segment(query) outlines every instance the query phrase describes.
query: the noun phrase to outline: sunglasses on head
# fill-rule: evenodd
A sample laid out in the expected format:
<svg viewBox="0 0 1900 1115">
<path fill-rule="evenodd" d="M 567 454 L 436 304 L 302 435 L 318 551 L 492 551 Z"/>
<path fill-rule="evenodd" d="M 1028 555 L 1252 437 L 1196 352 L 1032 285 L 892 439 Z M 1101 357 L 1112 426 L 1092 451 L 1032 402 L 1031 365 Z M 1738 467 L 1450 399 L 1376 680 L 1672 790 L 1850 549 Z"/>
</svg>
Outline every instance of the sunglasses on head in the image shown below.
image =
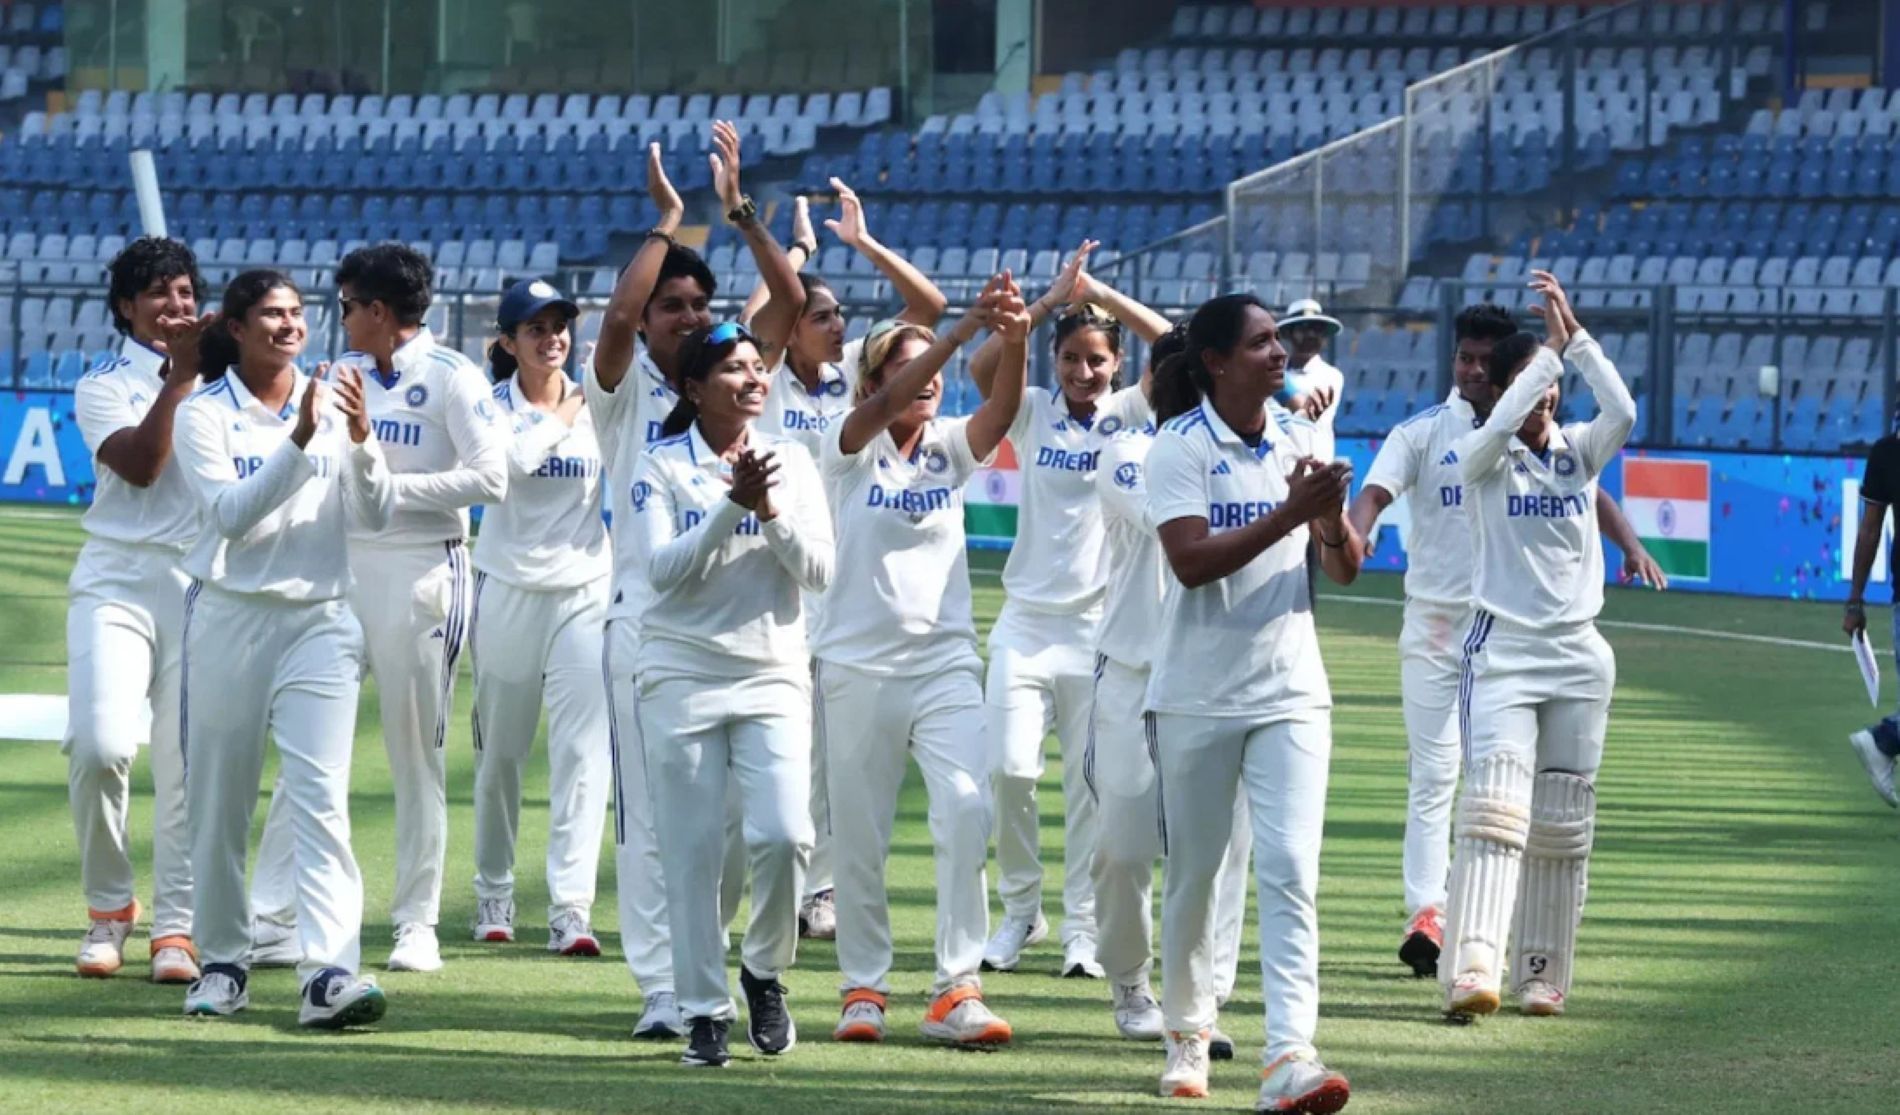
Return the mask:
<svg viewBox="0 0 1900 1115">
<path fill-rule="evenodd" d="M 755 342 L 755 338 L 744 325 L 736 322 L 725 322 L 713 327 L 707 335 L 707 344 L 722 345 L 739 340 Z"/>
<path fill-rule="evenodd" d="M 1105 310 L 1092 303 L 1083 303 L 1066 308 L 1059 317 L 1060 321 L 1080 320 L 1092 325 L 1109 326 L 1119 326 L 1119 320 Z"/>
</svg>

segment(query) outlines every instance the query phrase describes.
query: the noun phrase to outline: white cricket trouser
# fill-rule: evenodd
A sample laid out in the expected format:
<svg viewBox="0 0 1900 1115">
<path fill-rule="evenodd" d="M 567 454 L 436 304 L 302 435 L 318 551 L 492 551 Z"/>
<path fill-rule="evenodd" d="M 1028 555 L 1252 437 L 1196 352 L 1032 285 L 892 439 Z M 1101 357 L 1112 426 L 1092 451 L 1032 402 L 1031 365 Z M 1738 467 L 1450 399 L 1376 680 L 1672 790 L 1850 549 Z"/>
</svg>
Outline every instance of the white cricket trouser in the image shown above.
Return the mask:
<svg viewBox="0 0 1900 1115">
<path fill-rule="evenodd" d="M 1331 744 L 1330 710 L 1310 708 L 1268 722 L 1150 713 L 1147 722 L 1159 766 L 1165 863 L 1162 936 L 1163 1010 L 1169 1030 L 1191 1032 L 1214 1024 L 1218 1003 L 1210 920 L 1216 881 L 1231 838 L 1234 793 L 1243 786 L 1248 799 L 1259 900 L 1259 934 L 1266 1021 L 1263 1063 L 1312 1047 L 1318 1012 L 1318 934 L 1316 896 Z"/>
<path fill-rule="evenodd" d="M 1150 981 L 1152 965 L 1152 884 L 1156 861 L 1162 856 L 1155 759 L 1149 749 L 1142 713 L 1150 672 L 1098 655 L 1091 727 L 1084 772 L 1096 801 L 1101 829 L 1091 867 L 1098 926 L 1096 958 L 1116 985 L 1141 985 Z M 1246 903 L 1247 870 L 1252 844 L 1245 794 L 1235 789 L 1232 836 L 1214 888 L 1215 913 L 1212 924 L 1217 1001 L 1224 1003 L 1235 987 Z"/>
<path fill-rule="evenodd" d="M 929 826 L 934 844 L 937 902 L 934 991 L 977 980 L 988 933 L 986 865 L 990 827 L 989 760 L 978 671 L 974 662 L 921 676 L 887 678 L 826 661 L 819 666 L 820 713 L 831 749 L 829 773 L 836 878 L 837 950 L 844 991 L 864 988 L 887 994 L 893 954 L 886 879 L 887 860 L 907 755 L 915 758 L 927 786 Z"/>
<path fill-rule="evenodd" d="M 1460 774 L 1459 707 L 1462 643 L 1471 626 L 1472 608 L 1407 599 L 1399 644 L 1403 714 L 1408 737 L 1408 807 L 1402 861 L 1405 905 L 1408 917 L 1427 907 L 1444 908 L 1450 857 L 1452 807 Z"/>
<path fill-rule="evenodd" d="M 1465 764 L 1470 774 L 1460 798 L 1460 813 L 1485 820 L 1470 824 L 1470 837 L 1460 839 L 1453 864 L 1441 981 L 1448 984 L 1469 968 L 1501 976 L 1504 964 L 1504 942 L 1515 913 L 1526 833 L 1530 825 L 1534 777 L 1544 772 L 1566 772 L 1593 783 L 1601 762 L 1615 672 L 1614 654 L 1591 622 L 1560 629 L 1524 628 L 1478 609 L 1466 640 L 1462 687 Z M 1516 831 L 1500 832 L 1498 818 L 1510 818 Z"/>
<path fill-rule="evenodd" d="M 327 966 L 355 972 L 359 966 L 364 887 L 351 849 L 348 790 L 363 654 L 362 629 L 343 600 L 296 604 L 195 585 L 187 604 L 182 718 L 192 845 L 196 940 L 203 962 L 247 966 L 252 938 L 245 879 L 247 841 L 261 780 L 266 734 L 274 739 L 280 758 L 281 816 L 290 834 L 295 919 L 303 957 L 298 972 L 306 977 Z"/>
<path fill-rule="evenodd" d="M 614 780 L 614 823 L 617 900 L 623 950 L 631 972 L 645 996 L 675 990 L 667 897 L 654 820 L 654 804 L 649 789 L 639 710 L 639 688 L 632 670 L 638 648 L 638 623 L 624 619 L 608 620 L 602 667 L 608 687 L 610 754 Z"/>
<path fill-rule="evenodd" d="M 474 735 L 477 757 L 475 788 L 475 890 L 479 899 L 512 899 L 523 771 L 545 702 L 548 720 L 549 824 L 546 870 L 550 920 L 563 910 L 588 915 L 594 901 L 611 775 L 606 682 L 601 671 L 609 580 L 558 591 L 528 590 L 478 573 L 469 637 L 475 688 Z"/>
<path fill-rule="evenodd" d="M 1036 786 L 1044 771 L 1044 739 L 1053 728 L 1060 746 L 1065 810 L 1065 847 L 1063 943 L 1092 942 L 1096 935 L 1094 896 L 1089 872 L 1098 830 L 1095 805 L 1082 776 L 1093 688 L 1093 643 L 1100 610 L 1074 615 L 1042 613 L 1007 601 L 990 635 L 985 710 L 994 754 L 998 888 L 1005 912 L 1014 917 L 1033 917 L 1041 906 L 1042 883 Z"/>
<path fill-rule="evenodd" d="M 814 829 L 813 847 L 805 880 L 803 897 L 809 897 L 834 888 L 831 823 L 828 785 L 827 750 L 821 717 L 812 716 L 810 814 Z M 812 662 L 813 693 L 816 694 L 817 661 Z"/>
<path fill-rule="evenodd" d="M 435 544 L 386 547 L 352 541 L 350 559 L 355 576 L 348 602 L 362 624 L 369 666 L 377 681 L 381 723 L 394 788 L 397 848 L 391 916 L 395 924 L 437 924 L 447 832 L 444 744 L 452 705 L 457 663 L 465 637 L 472 596 L 467 546 L 457 540 Z M 289 921 L 288 845 L 275 790 L 259 849 L 252 904 L 264 918 Z"/>
<path fill-rule="evenodd" d="M 176 550 L 90 539 L 82 549 L 73 574 L 67 621 L 69 720 L 64 746 L 69 762 L 69 795 L 81 861 L 82 885 L 92 918 L 120 912 L 134 903 L 136 887 L 128 840 L 130 775 L 140 741 L 148 741 L 154 787 L 152 939 L 192 935 L 192 871 L 178 716 L 185 594 L 190 578 L 179 568 Z"/>
<path fill-rule="evenodd" d="M 811 696 L 807 677 L 764 675 L 737 679 L 668 678 L 643 680 L 640 704 L 647 768 L 667 888 L 675 982 L 680 1010 L 685 1017 L 733 1018 L 735 1014 L 725 964 L 725 934 L 720 885 L 724 878 L 728 803 L 733 788 L 741 800 L 752 897 L 751 916 L 741 950 L 743 964 L 755 977 L 775 979 L 793 964 L 798 938 L 798 904 L 812 840 L 809 765 Z"/>
</svg>

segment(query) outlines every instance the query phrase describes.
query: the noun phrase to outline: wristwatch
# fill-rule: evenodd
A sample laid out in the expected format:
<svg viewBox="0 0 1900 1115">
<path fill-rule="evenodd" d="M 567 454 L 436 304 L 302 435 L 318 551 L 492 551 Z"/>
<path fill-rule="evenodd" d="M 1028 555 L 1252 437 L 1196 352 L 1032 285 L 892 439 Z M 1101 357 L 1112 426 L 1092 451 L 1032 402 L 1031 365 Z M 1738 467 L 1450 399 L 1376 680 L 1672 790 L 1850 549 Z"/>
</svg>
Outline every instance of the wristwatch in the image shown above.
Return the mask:
<svg viewBox="0 0 1900 1115">
<path fill-rule="evenodd" d="M 800 249 L 806 253 L 808 260 L 815 259 L 817 251 L 817 245 L 815 241 L 810 242 L 802 241 L 794 241 L 787 247 Z"/>
<path fill-rule="evenodd" d="M 735 225 L 747 223 L 753 221 L 757 218 L 758 210 L 756 205 L 749 195 L 742 195 L 737 205 L 726 214 L 728 221 Z"/>
<path fill-rule="evenodd" d="M 659 239 L 666 241 L 670 245 L 677 246 L 677 239 L 671 234 L 658 227 L 648 229 L 643 238 L 644 240 Z"/>
</svg>

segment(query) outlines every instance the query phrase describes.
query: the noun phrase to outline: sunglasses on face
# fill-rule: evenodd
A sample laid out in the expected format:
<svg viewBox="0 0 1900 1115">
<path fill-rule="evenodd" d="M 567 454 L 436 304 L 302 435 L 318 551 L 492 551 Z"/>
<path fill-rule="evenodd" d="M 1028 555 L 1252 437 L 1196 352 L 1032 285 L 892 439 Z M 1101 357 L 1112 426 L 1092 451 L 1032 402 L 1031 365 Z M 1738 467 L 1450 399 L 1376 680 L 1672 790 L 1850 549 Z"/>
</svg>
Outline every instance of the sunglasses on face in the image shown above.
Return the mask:
<svg viewBox="0 0 1900 1115">
<path fill-rule="evenodd" d="M 712 328 L 707 337 L 707 344 L 722 345 L 739 340 L 757 343 L 755 339 L 746 327 L 736 322 L 724 322 Z"/>
</svg>

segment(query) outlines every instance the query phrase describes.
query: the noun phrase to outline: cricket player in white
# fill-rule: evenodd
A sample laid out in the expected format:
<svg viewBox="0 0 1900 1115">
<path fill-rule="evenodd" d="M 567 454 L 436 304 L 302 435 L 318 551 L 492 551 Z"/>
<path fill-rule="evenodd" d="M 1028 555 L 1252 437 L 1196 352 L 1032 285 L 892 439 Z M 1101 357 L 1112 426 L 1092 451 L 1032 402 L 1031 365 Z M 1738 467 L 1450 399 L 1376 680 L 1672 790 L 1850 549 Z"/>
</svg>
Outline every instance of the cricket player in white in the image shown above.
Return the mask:
<svg viewBox="0 0 1900 1115">
<path fill-rule="evenodd" d="M 396 875 L 391 911 L 395 942 L 387 964 L 392 971 L 434 971 L 443 966 L 436 933 L 447 835 L 445 744 L 459 657 L 466 636 L 473 589 L 466 544 L 469 505 L 500 502 L 506 491 L 508 438 L 487 380 L 465 356 L 437 342 L 422 320 L 431 302 L 432 266 L 408 245 L 389 243 L 351 251 L 337 267 L 342 324 L 353 350 L 339 360 L 362 372 L 374 432 L 394 475 L 397 510 L 383 529 L 351 525 L 351 559 L 356 570 L 349 603 L 363 625 L 369 666 L 377 681 L 382 728 L 395 791 Z M 254 899 L 262 923 L 254 929 L 262 957 L 278 959 L 292 897 L 288 885 L 285 822 L 274 805 L 260 847 Z"/>
<path fill-rule="evenodd" d="M 985 948 L 984 967 L 1005 972 L 1017 968 L 1024 948 L 1045 938 L 1036 785 L 1044 770 L 1044 738 L 1054 728 L 1063 758 L 1065 861 L 1062 975 L 1073 978 L 1099 978 L 1093 889 L 1089 875 L 1097 833 L 1095 801 L 1082 778 L 1093 687 L 1095 637 L 1107 583 L 1106 538 L 1094 485 L 1095 459 L 1104 438 L 1150 421 L 1146 382 L 1115 391 L 1121 367 L 1123 319 L 1149 343 L 1167 331 L 1168 321 L 1085 274 L 1087 257 L 1096 244 L 1083 242 L 1050 289 L 1030 308 L 1032 323 L 1061 309 L 1054 334 L 1057 390 L 1028 387 L 1008 434 L 1021 466 L 1022 490 L 1018 530 L 1002 577 L 1007 599 L 991 633 L 985 703 L 996 793 L 998 888 L 1006 916 Z M 993 338 L 971 359 L 971 375 L 980 392 L 990 391 L 1003 341 Z"/>
<path fill-rule="evenodd" d="M 1113 1014 L 1118 1031 L 1129 1039 L 1159 1041 L 1165 1036 L 1165 1020 L 1151 988 L 1153 871 L 1161 852 L 1155 758 L 1149 750 L 1143 719 L 1155 634 L 1160 628 L 1168 578 L 1148 506 L 1144 466 L 1156 432 L 1152 410 L 1141 421 L 1104 440 L 1094 476 L 1107 536 L 1109 578 L 1103 617 L 1097 635 L 1091 719 L 1083 770 L 1098 810 L 1100 832 L 1091 865 L 1098 929 L 1097 957 L 1110 983 Z M 1223 1005 L 1236 984 L 1247 891 L 1247 873 L 1252 843 L 1244 793 L 1236 792 L 1233 834 L 1215 886 L 1214 959 L 1217 1004 Z M 1150 370 L 1183 349 L 1187 332 L 1182 325 L 1155 341 L 1150 350 Z M 1234 1042 L 1215 1024 L 1209 1027 L 1209 1059 L 1232 1059 Z"/>
<path fill-rule="evenodd" d="M 1313 1046 L 1318 1009 L 1317 877 L 1331 744 L 1330 693 L 1313 622 L 1307 547 L 1312 536 L 1327 577 L 1350 584 L 1363 561 L 1363 543 L 1344 516 L 1350 467 L 1318 462 L 1306 453 L 1311 423 L 1268 412 L 1268 400 L 1283 386 L 1286 358 L 1273 317 L 1254 295 L 1232 293 L 1204 303 L 1190 322 L 1185 350 L 1155 375 L 1155 409 L 1163 424 L 1147 463 L 1148 507 L 1172 575 L 1147 697 L 1149 743 L 1157 759 L 1165 856 L 1162 938 L 1163 1003 L 1170 1046 L 1160 1094 L 1204 1097 L 1208 1087 L 1208 1043 L 1218 998 L 1212 959 L 1214 887 L 1230 841 L 1236 786 L 1247 787 L 1258 886 L 1267 1042 L 1257 1110 L 1326 1113 L 1342 1108 L 1349 1094 L 1346 1078 L 1323 1068 Z"/>
<path fill-rule="evenodd" d="M 1598 475 L 1623 447 L 1636 419 L 1635 402 L 1595 340 L 1581 329 L 1556 278 L 1536 270 L 1529 286 L 1541 296 L 1548 341 L 1521 333 L 1498 343 L 1488 360 L 1492 383 L 1506 389 L 1482 427 L 1460 440 L 1457 449 L 1474 536 L 1476 613 L 1466 643 L 1463 708 L 1467 775 L 1458 803 L 1446 933 L 1446 962 L 1439 965 L 1449 1015 L 1491 1014 L 1500 1007 L 1507 929 L 1513 925 L 1511 986 L 1527 1015 L 1561 1014 L 1569 991 L 1594 829 L 1594 777 L 1600 764 L 1615 673 L 1613 653 L 1594 625 L 1603 600 L 1603 559 L 1595 520 Z M 1589 422 L 1558 428 L 1554 412 L 1564 356 L 1575 362 L 1598 401 L 1599 413 Z"/>
<path fill-rule="evenodd" d="M 1442 946 L 1453 805 L 1462 759 L 1458 729 L 1462 644 L 1471 627 L 1472 540 L 1465 508 L 1457 443 L 1483 422 L 1497 399 L 1485 366 L 1496 343 L 1517 332 L 1514 315 L 1494 303 L 1480 303 L 1462 310 L 1455 322 L 1454 391 L 1448 400 L 1398 424 L 1384 441 L 1350 512 L 1357 530 L 1370 539 L 1377 517 L 1400 496 L 1409 496 L 1405 617 L 1399 644 L 1404 719 L 1408 736 L 1408 805 L 1402 863 L 1406 921 L 1398 956 L 1420 977 L 1436 975 Z M 1666 588 L 1666 579 L 1608 495 L 1599 493 L 1596 512 L 1601 531 L 1624 550 L 1626 578 Z"/>
<path fill-rule="evenodd" d="M 393 515 L 396 492 L 371 428 L 361 375 L 348 367 L 306 378 L 293 364 L 307 339 L 301 294 L 281 272 L 253 271 L 240 275 L 225 292 L 222 311 L 172 340 L 171 357 L 184 368 L 230 369 L 188 399 L 176 420 L 175 453 L 205 516 L 205 528 L 183 563 L 194 580 L 187 599 L 182 724 L 195 882 L 194 919 L 205 970 L 185 995 L 187 1015 L 229 1015 L 247 1006 L 247 960 L 252 944 L 245 886 L 246 845 L 259 791 L 267 732 L 278 747 L 283 808 L 291 823 L 302 985 L 301 1025 L 330 1029 L 373 1022 L 385 1013 L 381 989 L 358 977 L 363 892 L 350 841 L 348 787 L 363 657 L 362 631 L 345 598 L 351 580 L 345 529 L 353 522 L 374 528 Z"/>
<path fill-rule="evenodd" d="M 634 532 L 635 515 L 630 498 L 640 457 L 678 401 L 675 384 L 680 346 L 691 332 L 711 325 L 710 303 L 717 281 L 701 258 L 672 239 L 684 216 L 684 203 L 665 175 L 657 143 L 648 149 L 648 189 L 661 217 L 621 276 L 605 310 L 598 343 L 582 382 L 606 463 L 614 563 L 603 668 L 609 684 L 610 747 L 614 776 L 616 866 L 623 949 L 646 1002 L 633 1036 L 661 1041 L 683 1035 L 675 992 L 665 886 L 644 765 L 636 675 L 640 619 L 652 590 Z M 715 124 L 720 194 L 736 199 L 728 211 L 759 265 L 775 304 L 755 322 L 758 333 L 782 338 L 802 306 L 802 290 L 795 270 L 739 189 L 738 138 L 730 123 Z"/>
<path fill-rule="evenodd" d="M 599 956 L 591 915 L 611 775 L 606 684 L 600 672 L 612 561 L 601 511 L 602 455 L 582 390 L 565 373 L 578 307 L 547 282 L 523 279 L 505 293 L 497 310 L 498 335 L 490 355 L 494 400 L 511 432 L 508 497 L 486 509 L 473 555 L 476 583 L 470 642 L 475 689 L 474 733 L 477 756 L 475 790 L 476 940 L 514 940 L 514 869 L 523 769 L 545 704 L 548 719 L 549 827 L 547 862 L 549 950 L 565 956 Z"/>
<path fill-rule="evenodd" d="M 757 347 L 742 325 L 726 323 L 688 338 L 679 363 L 680 402 L 643 459 L 633 487 L 635 523 L 654 593 L 643 617 L 638 672 L 646 764 L 668 893 L 676 987 L 690 1039 L 682 1064 L 712 1068 L 728 1062 L 727 1033 L 735 1014 L 726 973 L 720 880 L 729 793 L 736 790 L 742 803 L 753 902 L 739 969 L 752 1047 L 769 1056 L 789 1051 L 797 1039 L 779 978 L 795 959 L 802 878 L 814 838 L 810 813 L 811 681 L 802 599 L 828 585 L 833 557 L 831 523 L 815 465 L 798 442 L 755 429 L 771 383 Z"/>
<path fill-rule="evenodd" d="M 1326 345 L 1342 331 L 1342 323 L 1324 313 L 1319 301 L 1310 298 L 1294 301 L 1278 322 L 1289 351 L 1287 384 L 1280 394 L 1280 400 L 1296 413 L 1303 413 L 1314 422 L 1313 456 L 1321 460 L 1332 461 L 1335 451 L 1335 422 L 1341 406 L 1345 380 L 1343 372 L 1328 362 L 1322 355 Z"/>
<path fill-rule="evenodd" d="M 822 278 L 800 271 L 805 300 L 802 313 L 783 344 L 762 353 L 768 365 L 776 365 L 759 429 L 800 442 L 815 460 L 819 456 L 825 431 L 850 410 L 863 340 L 845 342 L 846 321 L 836 294 Z M 841 179 L 830 179 L 840 204 L 840 218 L 825 221 L 826 227 L 888 279 L 905 306 L 896 319 L 933 329 L 940 320 L 947 300 L 937 286 L 906 259 L 871 236 L 859 197 Z M 816 835 L 799 915 L 801 935 L 815 939 L 833 939 L 836 922 L 823 724 L 814 718 L 810 807 Z M 801 268 L 809 266 L 818 251 L 806 197 L 795 200 L 792 241 L 785 250 Z M 761 281 L 740 318 L 749 324 L 767 301 L 768 288 Z M 806 626 L 814 629 L 823 594 L 808 594 L 805 604 Z"/>
<path fill-rule="evenodd" d="M 991 279 L 973 309 L 940 339 L 916 325 L 880 322 L 867 339 L 854 410 L 828 434 L 821 462 L 837 531 L 837 567 L 851 574 L 831 585 L 817 631 L 820 704 L 828 745 L 838 911 L 837 947 L 845 1002 L 834 1036 L 839 1041 L 878 1042 L 885 1036 L 892 949 L 885 870 L 906 757 L 914 756 L 925 780 L 936 865 L 936 972 L 922 1033 L 934 1041 L 991 1045 L 1009 1042 L 1012 1028 L 984 1004 L 979 976 L 988 918 L 984 872 L 991 819 L 986 744 L 963 518 L 962 485 L 1003 441 L 1022 395 L 1029 317 L 1007 272 Z M 943 365 L 989 321 L 1009 338 L 992 395 L 967 419 L 939 419 Z"/>
<path fill-rule="evenodd" d="M 140 913 L 128 836 L 130 774 L 140 741 L 149 742 L 153 785 L 153 915 L 150 938 L 151 978 L 155 983 L 188 983 L 200 975 L 192 942 L 190 858 L 178 715 L 185 591 L 189 581 L 178 561 L 200 533 L 200 510 L 180 470 L 170 462 L 176 408 L 199 386 L 195 371 L 169 363 L 166 337 L 195 319 L 201 278 L 189 247 L 175 240 L 145 237 L 128 246 L 110 264 L 110 308 L 124 338 L 119 354 L 87 372 L 75 387 L 73 406 L 80 433 L 95 461 L 96 490 L 81 523 L 87 535 L 70 579 L 67 623 L 69 718 L 64 748 L 69 760 L 69 791 L 90 923 L 75 961 L 80 976 L 107 977 L 122 968 L 124 947 Z"/>
</svg>

